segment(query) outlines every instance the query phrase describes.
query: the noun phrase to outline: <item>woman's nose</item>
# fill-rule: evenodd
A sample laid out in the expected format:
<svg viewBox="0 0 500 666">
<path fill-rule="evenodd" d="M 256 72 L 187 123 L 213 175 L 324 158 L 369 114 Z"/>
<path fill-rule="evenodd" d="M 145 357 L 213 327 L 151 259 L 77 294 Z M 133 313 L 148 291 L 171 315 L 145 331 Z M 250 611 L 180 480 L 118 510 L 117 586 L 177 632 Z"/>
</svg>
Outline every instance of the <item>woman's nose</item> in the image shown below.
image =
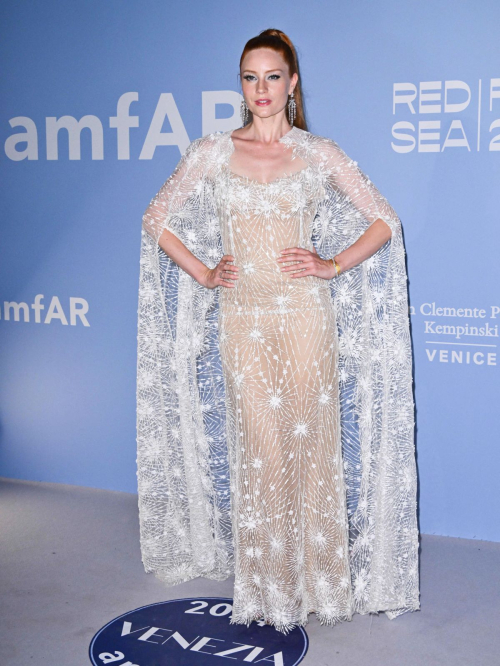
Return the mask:
<svg viewBox="0 0 500 666">
<path fill-rule="evenodd" d="M 264 93 L 267 89 L 267 88 L 265 80 L 261 80 L 260 82 L 259 80 L 257 87 L 257 91 L 259 94 Z"/>
</svg>

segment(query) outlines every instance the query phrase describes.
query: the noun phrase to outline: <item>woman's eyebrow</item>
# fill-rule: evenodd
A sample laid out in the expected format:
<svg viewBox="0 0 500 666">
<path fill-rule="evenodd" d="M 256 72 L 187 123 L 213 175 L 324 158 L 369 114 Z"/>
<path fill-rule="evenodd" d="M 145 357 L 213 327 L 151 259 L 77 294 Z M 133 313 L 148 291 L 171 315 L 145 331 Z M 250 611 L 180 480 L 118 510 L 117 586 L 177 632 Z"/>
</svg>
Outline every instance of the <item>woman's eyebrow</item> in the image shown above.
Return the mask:
<svg viewBox="0 0 500 666">
<path fill-rule="evenodd" d="M 278 68 L 274 69 L 268 70 L 264 73 L 274 72 L 275 71 L 283 72 L 283 70 L 281 69 Z M 244 69 L 243 72 L 258 73 L 254 71 L 255 70 Z"/>
</svg>

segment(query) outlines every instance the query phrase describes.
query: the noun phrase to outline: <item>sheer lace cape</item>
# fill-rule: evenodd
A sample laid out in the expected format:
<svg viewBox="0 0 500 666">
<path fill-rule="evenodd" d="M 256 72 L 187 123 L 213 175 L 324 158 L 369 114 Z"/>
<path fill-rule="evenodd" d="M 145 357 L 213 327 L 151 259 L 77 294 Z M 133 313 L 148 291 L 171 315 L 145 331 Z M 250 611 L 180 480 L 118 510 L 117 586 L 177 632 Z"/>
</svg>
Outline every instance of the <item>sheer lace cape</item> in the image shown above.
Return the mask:
<svg viewBox="0 0 500 666">
<path fill-rule="evenodd" d="M 191 143 L 172 174 L 152 200 L 142 219 L 138 316 L 137 411 L 137 470 L 142 561 L 145 569 L 171 585 L 201 576 L 222 581 L 234 572 L 228 463 L 225 430 L 225 399 L 217 336 L 218 291 L 204 288 L 167 257 L 157 242 L 163 230 L 168 228 L 206 265 L 213 268 L 224 254 L 213 192 L 222 169 L 227 168 L 234 147 L 230 131 L 210 134 Z M 352 244 L 379 217 L 391 227 L 392 238 L 371 257 L 329 282 L 338 326 L 342 445 L 347 495 L 354 613 L 385 612 L 390 619 L 420 607 L 419 597 L 412 363 L 404 247 L 400 220 L 392 207 L 353 160 L 332 140 L 294 127 L 279 140 L 316 171 L 323 187 L 311 236 L 320 256 L 330 258 Z"/>
</svg>

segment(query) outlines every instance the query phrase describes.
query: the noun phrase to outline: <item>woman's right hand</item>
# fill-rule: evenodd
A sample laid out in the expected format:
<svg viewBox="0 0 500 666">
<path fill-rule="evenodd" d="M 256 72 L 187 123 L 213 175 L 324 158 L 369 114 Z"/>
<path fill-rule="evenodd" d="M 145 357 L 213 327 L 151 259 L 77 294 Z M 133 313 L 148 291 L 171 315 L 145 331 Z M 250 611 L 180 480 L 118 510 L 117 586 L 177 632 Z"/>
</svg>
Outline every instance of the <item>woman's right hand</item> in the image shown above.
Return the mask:
<svg viewBox="0 0 500 666">
<path fill-rule="evenodd" d="M 212 269 L 207 269 L 200 282 L 204 287 L 212 289 L 218 286 L 222 286 L 230 288 L 234 288 L 236 286 L 234 282 L 238 277 L 239 268 L 229 263 L 235 260 L 232 255 L 224 255 L 216 267 Z"/>
</svg>

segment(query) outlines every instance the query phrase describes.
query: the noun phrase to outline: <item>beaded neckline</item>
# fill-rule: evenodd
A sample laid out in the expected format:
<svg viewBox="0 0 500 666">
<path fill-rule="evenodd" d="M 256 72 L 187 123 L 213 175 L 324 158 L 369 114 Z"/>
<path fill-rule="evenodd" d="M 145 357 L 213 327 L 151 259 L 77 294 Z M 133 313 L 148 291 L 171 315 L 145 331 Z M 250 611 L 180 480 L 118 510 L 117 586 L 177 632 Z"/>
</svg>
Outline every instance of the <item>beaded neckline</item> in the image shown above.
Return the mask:
<svg viewBox="0 0 500 666">
<path fill-rule="evenodd" d="M 234 143 L 231 135 L 234 130 L 227 131 L 228 145 L 228 151 L 227 160 L 225 166 L 230 177 L 241 181 L 248 185 L 268 187 L 287 180 L 292 180 L 310 170 L 311 166 L 309 165 L 300 170 L 279 177 L 269 182 L 263 182 L 236 173 L 230 168 L 229 163 L 231 155 L 234 151 Z M 278 140 L 278 141 L 286 144 L 288 140 L 294 138 L 298 128 L 291 126 L 293 127 Z M 293 153 L 295 156 L 295 151 L 293 147 Z"/>
<path fill-rule="evenodd" d="M 231 170 L 228 164 L 226 164 L 226 169 L 230 177 L 241 181 L 248 185 L 252 185 L 268 187 L 279 183 L 283 181 L 289 180 L 293 180 L 299 177 L 303 174 L 313 168 L 309 165 L 300 170 L 279 177 L 269 182 L 262 182 L 244 175 L 237 174 Z"/>
</svg>

